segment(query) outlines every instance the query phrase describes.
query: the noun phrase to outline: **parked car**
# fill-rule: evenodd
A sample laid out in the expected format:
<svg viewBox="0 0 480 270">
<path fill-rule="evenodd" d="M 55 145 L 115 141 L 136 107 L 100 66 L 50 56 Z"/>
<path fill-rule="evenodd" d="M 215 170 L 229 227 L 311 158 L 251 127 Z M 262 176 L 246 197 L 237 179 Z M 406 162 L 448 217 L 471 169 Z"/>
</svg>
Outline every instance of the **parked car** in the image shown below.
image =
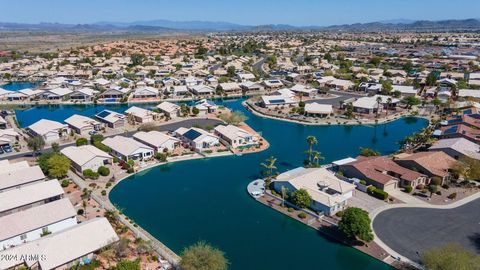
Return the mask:
<svg viewBox="0 0 480 270">
<path fill-rule="evenodd" d="M 94 130 L 92 131 L 91 131 L 87 134 L 91 135 L 95 135 L 99 133 L 98 132 Z"/>
</svg>

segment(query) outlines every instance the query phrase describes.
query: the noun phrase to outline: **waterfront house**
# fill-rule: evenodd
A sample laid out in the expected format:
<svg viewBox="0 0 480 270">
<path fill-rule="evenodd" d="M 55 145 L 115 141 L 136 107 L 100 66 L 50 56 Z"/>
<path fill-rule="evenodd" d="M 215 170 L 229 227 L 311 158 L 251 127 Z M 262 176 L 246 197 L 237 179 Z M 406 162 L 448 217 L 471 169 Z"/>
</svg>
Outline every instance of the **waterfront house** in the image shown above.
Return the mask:
<svg viewBox="0 0 480 270">
<path fill-rule="evenodd" d="M 73 91 L 70 95 L 70 100 L 72 101 L 91 102 L 94 98 L 97 93 L 98 95 L 98 91 L 94 90 L 90 88 L 85 87 Z"/>
<path fill-rule="evenodd" d="M 157 131 L 153 131 L 145 132 L 141 131 L 134 134 L 133 137 L 136 140 L 154 149 L 155 152 L 165 152 L 172 151 L 180 145 L 181 141 L 178 139 L 161 132 Z"/>
<path fill-rule="evenodd" d="M 188 128 L 181 127 L 174 131 L 174 132 L 179 139 L 183 142 L 189 145 L 193 150 L 200 151 L 206 150 L 214 146 L 221 145 L 218 137 L 204 130 L 194 127 Z"/>
<path fill-rule="evenodd" d="M 142 160 L 149 159 L 153 157 L 154 152 L 153 148 L 139 142 L 131 138 L 127 137 L 119 136 L 110 137 L 103 140 L 102 143 L 109 147 L 111 150 L 111 154 L 125 161 L 131 160 Z"/>
<path fill-rule="evenodd" d="M 389 158 L 384 156 L 375 157 L 367 157 L 359 156 L 356 161 L 345 164 L 339 166 L 339 171 L 343 172 L 346 177 L 364 180 L 369 184 L 381 189 L 387 192 L 391 192 L 400 187 L 409 186 L 415 187 L 421 184 L 426 184 L 426 176 L 420 173 L 400 166 Z"/>
<path fill-rule="evenodd" d="M 395 157 L 394 161 L 401 166 L 409 169 L 426 175 L 431 178 L 436 176 L 442 180 L 441 184 L 450 180 L 450 171 L 454 166 L 456 164 L 456 160 L 445 153 L 440 151 L 430 152 L 421 152 L 410 154 L 403 153 L 396 156 Z"/>
<path fill-rule="evenodd" d="M 0 115 L 0 130 L 5 129 L 7 128 L 7 124 L 8 124 L 6 120 Z"/>
<path fill-rule="evenodd" d="M 96 218 L 43 237 L 34 241 L 23 244 L 0 252 L 0 257 L 13 258 L 10 260 L 0 260 L 0 269 L 7 269 L 24 266 L 30 269 L 69 269 L 79 264 L 93 259 L 93 253 L 119 240 L 118 236 L 106 218 Z M 18 256 L 18 254 L 40 254 L 43 256 Z"/>
<path fill-rule="evenodd" d="M 259 142 L 257 136 L 245 130 L 233 125 L 217 125 L 214 130 L 214 134 L 218 136 L 221 140 L 223 142 L 231 147 L 236 149 L 239 148 L 246 148 L 258 145 Z"/>
<path fill-rule="evenodd" d="M 44 180 L 46 178 L 39 166 L 35 166 L 29 167 L 28 163 L 22 162 L 10 164 L 8 160 L 6 162 L 2 162 L 2 165 L 0 171 L 0 193 L 10 189 L 17 188 L 37 182 Z"/>
<path fill-rule="evenodd" d="M 54 121 L 45 119 L 41 119 L 33 124 L 26 128 L 27 132 L 32 136 L 41 136 L 46 143 L 51 143 L 59 140 L 63 137 L 69 135 L 69 129 L 68 125 L 64 124 Z"/>
<path fill-rule="evenodd" d="M 101 99 L 106 102 L 116 102 L 122 100 L 131 90 L 127 88 L 115 87 L 117 88 L 111 88 L 106 90 L 102 92 L 98 95 L 99 99 Z"/>
<path fill-rule="evenodd" d="M 41 205 L 0 217 L 0 241 L 0 249 L 5 249 L 38 239 L 47 233 L 54 233 L 76 225 L 77 225 L 76 212 L 68 198 L 64 198 Z"/>
<path fill-rule="evenodd" d="M 467 125 L 463 123 L 455 125 L 441 127 L 439 137 L 443 139 L 454 138 L 464 138 L 468 140 L 477 144 L 480 144 L 480 131 L 478 128 Z"/>
<path fill-rule="evenodd" d="M 140 87 L 134 90 L 133 94 L 133 98 L 138 99 L 154 99 L 158 97 L 159 96 L 159 92 L 157 88 L 147 86 L 145 87 Z"/>
<path fill-rule="evenodd" d="M 459 159 L 467 157 L 473 159 L 480 160 L 480 145 L 479 145 L 464 138 L 452 138 L 450 139 L 443 139 L 439 140 L 432 145 L 429 149 L 429 151 L 441 151 L 447 154 L 451 157 L 455 159 Z"/>
<path fill-rule="evenodd" d="M 405 97 L 406 96 L 416 96 L 418 91 L 413 86 L 399 85 L 392 85 L 392 92 L 397 92 L 397 91 L 401 93 L 401 96 Z"/>
<path fill-rule="evenodd" d="M 296 84 L 290 88 L 291 91 L 300 96 L 307 97 L 313 97 L 318 91 L 317 89 L 305 86 L 305 85 L 300 84 Z"/>
<path fill-rule="evenodd" d="M 260 83 L 249 81 L 245 81 L 241 83 L 239 85 L 243 92 L 257 92 L 264 91 L 265 89 L 264 85 L 263 85 Z"/>
<path fill-rule="evenodd" d="M 81 173 L 87 169 L 90 169 L 94 171 L 97 171 L 99 167 L 104 166 L 107 164 L 112 164 L 112 156 L 105 152 L 91 145 L 83 145 L 78 147 L 74 146 L 70 146 L 65 148 L 61 150 L 61 153 L 71 160 L 71 166 L 76 170 Z"/>
<path fill-rule="evenodd" d="M 160 110 L 164 115 L 172 119 L 176 118 L 179 116 L 180 112 L 180 106 L 176 104 L 166 101 L 165 101 L 156 106 L 156 108 Z"/>
<path fill-rule="evenodd" d="M 241 89 L 238 83 L 232 82 L 229 82 L 225 83 L 220 83 L 219 85 L 222 90 L 227 93 L 236 92 L 241 90 Z"/>
<path fill-rule="evenodd" d="M 281 106 L 294 106 L 298 105 L 298 102 L 293 98 L 288 96 L 282 95 L 263 95 L 265 96 L 261 96 L 260 106 L 266 108 L 273 108 Z"/>
<path fill-rule="evenodd" d="M 306 103 L 304 108 L 305 112 L 306 115 L 311 116 L 317 116 L 323 118 L 327 117 L 333 114 L 333 109 L 332 105 L 326 104 L 322 104 L 315 102 L 311 102 L 313 103 Z"/>
<path fill-rule="evenodd" d="M 46 89 L 42 94 L 43 98 L 49 100 L 56 100 L 67 99 L 67 98 L 73 91 L 68 88 L 62 87 L 58 87 L 60 88 Z"/>
<path fill-rule="evenodd" d="M 89 133 L 93 131 L 97 131 L 101 129 L 101 123 L 95 120 L 88 117 L 81 115 L 75 114 L 65 120 L 65 122 L 69 127 L 71 129 L 78 134 L 83 135 L 89 135 Z"/>
<path fill-rule="evenodd" d="M 282 187 L 287 189 L 287 193 L 290 194 L 300 189 L 304 189 L 308 192 L 312 199 L 310 208 L 326 215 L 333 215 L 339 211 L 343 210 L 348 206 L 348 201 L 353 195 L 355 188 L 355 186 L 339 179 L 331 172 L 324 168 L 305 168 L 301 167 L 283 173 L 277 176 L 273 181 L 273 187 L 278 193 L 282 193 Z"/>
<path fill-rule="evenodd" d="M 183 97 L 189 95 L 190 93 L 187 87 L 188 86 L 182 85 L 174 85 L 176 86 L 172 86 L 169 88 L 171 93 L 173 93 L 173 96 L 176 97 Z"/>
<path fill-rule="evenodd" d="M 36 183 L 12 189 L 0 193 L 0 217 L 21 211 L 37 206 L 41 205 L 63 198 L 64 191 L 57 180 L 53 180 L 36 182 Z"/>
<path fill-rule="evenodd" d="M 200 85 L 196 85 L 189 87 L 190 91 L 196 95 L 200 96 L 205 95 L 211 95 L 215 93 L 215 89 L 210 86 L 199 84 Z"/>
<path fill-rule="evenodd" d="M 14 128 L 11 128 L 7 129 L 0 129 L 0 147 L 9 146 L 11 147 L 16 141 L 18 141 L 20 134 L 13 129 Z"/>
<path fill-rule="evenodd" d="M 213 113 L 217 110 L 218 106 L 212 101 L 206 99 L 202 99 L 202 100 L 197 101 L 194 106 L 199 110 L 199 115 L 201 116 L 205 116 L 209 113 Z"/>
<path fill-rule="evenodd" d="M 126 119 L 125 115 L 115 112 L 108 110 L 104 110 L 95 115 L 95 116 L 99 121 L 107 125 L 108 127 L 113 128 L 117 128 L 125 126 L 125 119 Z"/>
<path fill-rule="evenodd" d="M 149 110 L 134 106 L 128 108 L 125 112 L 126 115 L 132 117 L 136 123 L 148 123 L 153 122 L 159 119 L 160 115 L 159 114 Z"/>
</svg>

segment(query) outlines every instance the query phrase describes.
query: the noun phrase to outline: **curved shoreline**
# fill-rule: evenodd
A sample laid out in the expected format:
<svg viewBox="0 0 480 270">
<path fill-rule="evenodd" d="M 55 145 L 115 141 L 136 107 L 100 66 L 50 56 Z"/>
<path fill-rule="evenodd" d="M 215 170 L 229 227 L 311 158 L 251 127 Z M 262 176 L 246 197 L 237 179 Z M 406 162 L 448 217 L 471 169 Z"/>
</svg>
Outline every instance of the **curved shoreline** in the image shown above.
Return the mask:
<svg viewBox="0 0 480 270">
<path fill-rule="evenodd" d="M 255 115 L 259 117 L 275 120 L 293 123 L 304 125 L 313 126 L 330 126 L 337 125 L 354 126 L 369 125 L 384 124 L 392 122 L 398 120 L 402 118 L 409 117 L 421 118 L 430 121 L 430 117 L 419 115 L 401 115 L 391 119 L 387 118 L 383 118 L 377 121 L 371 121 L 361 122 L 357 121 L 347 120 L 343 122 L 338 121 L 329 123 L 321 122 L 314 123 L 310 122 L 305 122 L 298 120 L 290 119 L 286 119 L 286 118 L 267 115 L 258 111 L 247 102 L 243 100 L 242 104 L 245 108 Z"/>
</svg>

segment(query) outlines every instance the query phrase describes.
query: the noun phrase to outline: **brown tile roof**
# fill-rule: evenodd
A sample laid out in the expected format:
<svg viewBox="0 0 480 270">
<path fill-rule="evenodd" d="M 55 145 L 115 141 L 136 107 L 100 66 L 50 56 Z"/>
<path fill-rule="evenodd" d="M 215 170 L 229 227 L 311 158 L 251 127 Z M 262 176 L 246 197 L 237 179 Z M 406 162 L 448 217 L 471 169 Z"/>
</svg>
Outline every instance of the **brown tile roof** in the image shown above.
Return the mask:
<svg viewBox="0 0 480 270">
<path fill-rule="evenodd" d="M 413 181 L 425 175 L 419 173 L 400 166 L 394 162 L 389 158 L 384 156 L 376 157 L 361 157 L 357 157 L 357 161 L 347 164 L 355 168 L 368 178 L 372 180 L 380 183 L 385 184 L 392 180 L 402 179 L 408 181 Z"/>
<path fill-rule="evenodd" d="M 408 156 L 404 157 L 398 159 L 399 163 L 403 161 L 412 161 L 418 164 L 422 167 L 430 172 L 434 175 L 443 177 L 448 175 L 448 169 L 452 168 L 457 161 L 451 157 L 443 152 L 439 151 L 435 151 L 433 152 L 421 152 L 412 154 Z"/>
</svg>

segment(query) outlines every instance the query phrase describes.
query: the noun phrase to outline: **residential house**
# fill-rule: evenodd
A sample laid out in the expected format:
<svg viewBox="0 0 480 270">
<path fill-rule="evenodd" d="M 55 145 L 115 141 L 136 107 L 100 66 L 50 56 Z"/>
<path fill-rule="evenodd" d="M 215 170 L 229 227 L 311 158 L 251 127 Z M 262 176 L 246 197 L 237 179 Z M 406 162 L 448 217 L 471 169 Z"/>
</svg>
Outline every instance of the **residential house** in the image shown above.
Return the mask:
<svg viewBox="0 0 480 270">
<path fill-rule="evenodd" d="M 238 127 L 233 125 L 219 125 L 215 127 L 214 132 L 221 140 L 221 141 L 225 143 L 231 147 L 236 149 L 239 148 L 246 148 L 256 146 L 259 142 L 258 137 L 254 134 Z"/>
<path fill-rule="evenodd" d="M 0 269 L 9 269 L 17 267 L 26 267 L 30 269 L 69 269 L 83 262 L 88 259 L 93 259 L 93 253 L 119 240 L 114 230 L 106 218 L 96 218 L 91 220 L 83 222 L 77 226 L 73 226 L 61 231 L 40 238 L 34 241 L 23 244 L 0 252 L 0 257 L 9 258 L 13 258 L 10 260 L 0 260 Z M 40 254 L 43 256 L 18 256 L 18 254 Z"/>
<path fill-rule="evenodd" d="M 103 110 L 95 115 L 96 118 L 101 122 L 107 125 L 108 127 L 113 128 L 117 128 L 125 126 L 125 122 L 126 116 L 122 114 L 108 110 Z"/>
<path fill-rule="evenodd" d="M 160 110 L 164 115 L 172 119 L 177 118 L 180 114 L 180 106 L 176 104 L 166 101 L 165 101 L 156 106 L 156 108 Z"/>
<path fill-rule="evenodd" d="M 68 88 L 60 87 L 58 88 L 48 89 L 43 92 L 42 95 L 44 99 L 50 100 L 54 100 L 67 99 L 69 96 L 73 91 Z"/>
<path fill-rule="evenodd" d="M 181 141 L 178 139 L 161 132 L 157 131 L 153 131 L 145 132 L 141 131 L 134 134 L 133 137 L 136 140 L 154 149 L 155 152 L 161 152 L 159 153 L 165 152 L 172 151 L 180 145 Z"/>
<path fill-rule="evenodd" d="M 243 92 L 257 92 L 264 91 L 265 89 L 264 85 L 263 85 L 260 83 L 248 81 L 246 81 L 239 84 L 239 85 Z"/>
<path fill-rule="evenodd" d="M 174 132 L 179 139 L 193 149 L 197 151 L 203 151 L 220 144 L 219 138 L 217 136 L 210 133 L 204 130 L 197 128 L 191 127 L 193 128 L 187 128 L 181 127 L 174 131 Z"/>
<path fill-rule="evenodd" d="M 305 112 L 306 115 L 311 116 L 317 116 L 323 118 L 330 116 L 333 112 L 333 106 L 329 104 L 321 104 L 316 102 L 312 102 L 310 103 L 306 103 L 304 108 Z"/>
<path fill-rule="evenodd" d="M 456 162 L 456 160 L 445 153 L 440 151 L 433 151 L 431 152 L 419 152 L 412 154 L 403 154 L 397 155 L 394 161 L 401 166 L 409 169 L 426 175 L 431 178 L 433 177 L 437 177 L 441 180 L 441 184 L 450 180 L 450 169 L 452 169 Z"/>
<path fill-rule="evenodd" d="M 64 124 L 55 121 L 44 119 L 42 119 L 27 127 L 27 132 L 32 136 L 38 136 L 42 137 L 45 142 L 50 143 L 57 141 L 61 138 L 69 135 L 69 129 L 68 125 Z"/>
<path fill-rule="evenodd" d="M 90 88 L 82 88 L 80 89 L 74 90 L 70 95 L 70 100 L 74 101 L 89 102 L 93 101 L 94 98 L 97 93 L 98 95 L 98 91 L 94 90 Z"/>
<path fill-rule="evenodd" d="M 205 116 L 209 113 L 214 113 L 218 108 L 218 106 L 212 101 L 205 99 L 204 99 L 197 101 L 193 106 L 199 110 L 199 115 L 201 116 Z"/>
<path fill-rule="evenodd" d="M 400 187 L 407 186 L 415 187 L 421 184 L 426 184 L 426 177 L 425 175 L 400 166 L 389 158 L 384 156 L 376 157 L 367 157 L 359 156 L 356 161 L 338 166 L 340 171 L 347 177 L 365 180 L 369 184 L 381 189 L 387 192 L 391 192 Z"/>
<path fill-rule="evenodd" d="M 441 151 L 447 154 L 454 159 L 469 158 L 480 160 L 480 145 L 470 141 L 464 138 L 453 138 L 449 139 L 443 139 L 439 140 L 432 145 L 429 149 L 429 151 Z"/>
<path fill-rule="evenodd" d="M 68 198 L 64 198 L 41 205 L 0 217 L 0 226 L 3 230 L 0 230 L 0 249 L 5 249 L 39 239 L 46 233 L 55 233 L 70 227 L 77 225 L 76 212 Z"/>
<path fill-rule="evenodd" d="M 198 96 L 207 95 L 211 95 L 215 93 L 215 89 L 210 86 L 199 84 L 200 85 L 196 85 L 189 87 L 189 88 L 191 92 Z"/>
<path fill-rule="evenodd" d="M 125 161 L 131 160 L 143 160 L 152 158 L 154 153 L 154 149 L 131 138 L 127 137 L 119 136 L 110 137 L 103 140 L 102 143 L 109 147 L 111 150 L 111 154 Z"/>
<path fill-rule="evenodd" d="M 112 156 L 105 152 L 91 145 L 83 145 L 78 147 L 74 146 L 70 146 L 62 149 L 61 153 L 71 160 L 71 166 L 76 170 L 81 173 L 87 169 L 91 169 L 91 170 L 96 172 L 100 166 L 104 166 L 108 164 L 112 164 Z"/>
<path fill-rule="evenodd" d="M 298 190 L 303 189 L 307 191 L 312 198 L 310 208 L 316 211 L 330 216 L 347 208 L 349 199 L 353 196 L 355 186 L 339 179 L 331 172 L 324 168 L 305 168 L 301 167 L 283 173 L 277 176 L 273 181 L 273 186 L 276 191 L 280 193 L 282 192 L 282 188 L 287 189 L 287 193 L 290 194 Z"/>
<path fill-rule="evenodd" d="M 158 98 L 159 94 L 159 92 L 157 88 L 156 88 L 148 86 L 145 87 L 141 87 L 134 90 L 132 97 L 136 99 L 153 99 Z"/>
<path fill-rule="evenodd" d="M 160 115 L 157 113 L 149 110 L 134 106 L 133 106 L 128 109 L 125 112 L 126 115 L 133 118 L 136 123 L 148 123 L 153 122 L 159 119 Z"/>
<path fill-rule="evenodd" d="M 70 117 L 65 120 L 65 121 L 70 129 L 81 135 L 87 135 L 91 132 L 93 131 L 97 131 L 101 129 L 101 123 L 95 120 L 88 117 L 81 115 L 75 114 Z"/>
</svg>

